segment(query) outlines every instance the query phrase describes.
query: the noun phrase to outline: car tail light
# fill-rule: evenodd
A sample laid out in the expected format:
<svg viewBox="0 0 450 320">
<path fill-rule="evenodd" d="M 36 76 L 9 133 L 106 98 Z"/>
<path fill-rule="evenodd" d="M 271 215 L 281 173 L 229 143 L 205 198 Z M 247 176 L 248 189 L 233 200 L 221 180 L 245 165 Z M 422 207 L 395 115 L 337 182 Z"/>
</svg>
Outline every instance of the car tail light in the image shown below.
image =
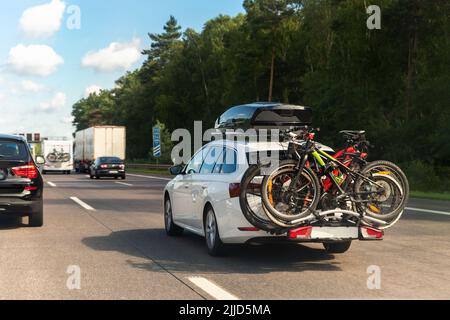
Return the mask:
<svg viewBox="0 0 450 320">
<path fill-rule="evenodd" d="M 103 170 L 104 169 L 108 168 L 108 165 L 104 164 L 100 166 Z"/>
<path fill-rule="evenodd" d="M 38 187 L 36 186 L 27 186 L 23 189 L 26 191 L 34 191 L 38 190 Z"/>
<path fill-rule="evenodd" d="M 361 227 L 361 234 L 364 240 L 382 240 L 384 236 L 384 232 L 383 231 L 372 228 L 367 227 L 363 227 L 362 229 Z"/>
<path fill-rule="evenodd" d="M 31 179 L 36 179 L 38 176 L 38 170 L 34 164 L 35 163 L 30 162 L 29 164 L 23 166 L 15 167 L 11 168 L 11 170 L 14 174 L 16 176 Z"/>
<path fill-rule="evenodd" d="M 235 198 L 240 196 L 240 184 L 236 183 L 234 183 L 229 185 L 229 190 L 230 198 Z"/>
<path fill-rule="evenodd" d="M 125 170 L 125 166 L 126 165 L 123 164 L 119 165 L 119 168 L 123 170 L 124 168 Z"/>
<path fill-rule="evenodd" d="M 247 232 L 257 232 L 261 230 L 255 227 L 241 227 L 237 229 L 240 231 Z"/>
<path fill-rule="evenodd" d="M 298 238 L 306 239 L 310 239 L 311 237 L 312 231 L 312 227 L 305 227 L 297 229 L 293 230 L 290 230 L 288 233 L 288 237 L 291 239 L 300 239 Z"/>
</svg>

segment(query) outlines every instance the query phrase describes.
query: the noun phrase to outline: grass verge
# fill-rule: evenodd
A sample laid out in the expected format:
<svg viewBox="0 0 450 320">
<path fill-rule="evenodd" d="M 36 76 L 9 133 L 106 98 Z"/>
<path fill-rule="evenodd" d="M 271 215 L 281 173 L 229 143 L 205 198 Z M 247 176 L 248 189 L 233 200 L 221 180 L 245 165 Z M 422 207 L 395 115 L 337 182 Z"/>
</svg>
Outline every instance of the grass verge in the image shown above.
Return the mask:
<svg viewBox="0 0 450 320">
<path fill-rule="evenodd" d="M 416 191 L 412 191 L 410 196 L 413 198 L 425 199 L 434 200 L 439 200 L 450 201 L 450 193 L 427 192 Z"/>
</svg>

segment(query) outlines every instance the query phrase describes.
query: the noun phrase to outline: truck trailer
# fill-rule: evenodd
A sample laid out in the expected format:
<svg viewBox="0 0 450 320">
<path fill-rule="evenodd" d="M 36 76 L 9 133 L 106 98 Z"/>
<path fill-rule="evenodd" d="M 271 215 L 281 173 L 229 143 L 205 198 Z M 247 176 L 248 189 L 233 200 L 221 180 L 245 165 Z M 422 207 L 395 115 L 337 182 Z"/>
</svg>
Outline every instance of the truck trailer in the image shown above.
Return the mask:
<svg viewBox="0 0 450 320">
<path fill-rule="evenodd" d="M 96 126 L 76 132 L 75 137 L 75 170 L 80 173 L 88 173 L 90 167 L 95 160 L 100 157 L 117 157 L 125 161 L 126 153 L 126 128 L 121 126 Z"/>
</svg>

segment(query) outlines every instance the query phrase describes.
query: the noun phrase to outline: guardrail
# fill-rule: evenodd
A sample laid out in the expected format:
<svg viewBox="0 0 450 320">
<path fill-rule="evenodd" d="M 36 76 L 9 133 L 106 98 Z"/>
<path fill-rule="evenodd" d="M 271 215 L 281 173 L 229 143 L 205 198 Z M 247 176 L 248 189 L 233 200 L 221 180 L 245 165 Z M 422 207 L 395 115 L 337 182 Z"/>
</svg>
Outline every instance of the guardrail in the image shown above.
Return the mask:
<svg viewBox="0 0 450 320">
<path fill-rule="evenodd" d="M 168 170 L 173 165 L 159 164 L 160 165 L 154 164 L 138 164 L 133 163 L 129 164 L 126 164 L 127 167 L 131 169 L 135 169 L 154 170 Z"/>
</svg>

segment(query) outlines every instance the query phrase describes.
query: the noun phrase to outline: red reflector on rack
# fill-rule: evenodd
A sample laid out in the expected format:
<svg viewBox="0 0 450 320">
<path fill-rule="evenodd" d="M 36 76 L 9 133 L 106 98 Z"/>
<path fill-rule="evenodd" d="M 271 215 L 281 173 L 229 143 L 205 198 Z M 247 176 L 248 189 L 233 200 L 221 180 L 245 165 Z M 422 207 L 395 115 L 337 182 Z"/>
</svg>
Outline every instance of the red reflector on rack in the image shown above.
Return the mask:
<svg viewBox="0 0 450 320">
<path fill-rule="evenodd" d="M 293 230 L 290 230 L 288 233 L 288 237 L 292 239 L 299 239 L 297 238 L 310 239 L 311 237 L 312 231 L 312 227 L 304 227 L 302 228 L 297 229 Z"/>
<path fill-rule="evenodd" d="M 364 239 L 383 239 L 384 235 L 384 233 L 383 231 L 372 228 L 367 227 L 363 227 L 362 229 L 361 227 L 361 233 Z"/>
</svg>

